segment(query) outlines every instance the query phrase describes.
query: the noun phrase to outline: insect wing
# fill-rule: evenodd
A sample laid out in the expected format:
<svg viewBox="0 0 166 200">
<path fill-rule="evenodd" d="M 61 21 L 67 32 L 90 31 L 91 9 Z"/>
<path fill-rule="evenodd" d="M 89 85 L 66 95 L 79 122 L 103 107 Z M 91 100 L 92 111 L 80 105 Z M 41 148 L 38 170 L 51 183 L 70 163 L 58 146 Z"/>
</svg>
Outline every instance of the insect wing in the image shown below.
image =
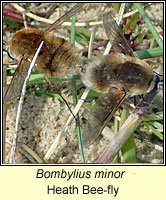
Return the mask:
<svg viewBox="0 0 166 200">
<path fill-rule="evenodd" d="M 79 3 L 71 9 L 66 13 L 58 19 L 51 25 L 50 25 L 48 29 L 46 29 L 44 35 L 45 35 L 49 32 L 53 30 L 54 28 L 59 26 L 64 22 L 71 17 L 85 5 L 86 4 L 80 3 Z"/>
<path fill-rule="evenodd" d="M 10 103 L 12 101 L 16 98 L 19 97 L 19 96 L 21 92 L 22 86 L 27 75 L 29 67 L 30 67 L 30 62 L 26 59 L 28 58 L 23 57 L 18 65 L 18 66 L 14 74 L 10 84 L 4 96 L 3 101 L 6 104 Z"/>
<path fill-rule="evenodd" d="M 110 14 L 109 12 L 103 15 L 103 23 L 106 34 L 108 38 L 112 44 L 113 48 L 117 51 L 121 53 L 123 53 L 127 55 L 134 56 L 134 55 L 133 51 L 131 47 L 124 36 L 123 32 L 122 31 L 116 22 Z"/>
<path fill-rule="evenodd" d="M 99 98 L 95 103 L 90 111 L 89 110 L 86 119 L 87 117 L 87 120 L 84 126 L 83 131 L 83 142 L 85 146 L 88 146 L 94 142 L 97 138 L 108 123 L 115 113 L 125 98 L 126 97 L 126 93 L 122 91 L 115 88 L 111 88 L 109 92 L 109 93 L 106 94 L 100 97 Z"/>
</svg>

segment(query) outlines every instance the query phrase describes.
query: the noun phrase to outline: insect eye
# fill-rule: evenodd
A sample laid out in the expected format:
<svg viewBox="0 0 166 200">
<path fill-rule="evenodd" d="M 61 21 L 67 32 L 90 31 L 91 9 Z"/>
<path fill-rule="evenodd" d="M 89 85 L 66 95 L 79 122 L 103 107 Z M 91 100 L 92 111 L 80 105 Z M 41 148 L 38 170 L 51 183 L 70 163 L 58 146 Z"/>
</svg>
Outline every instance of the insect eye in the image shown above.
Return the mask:
<svg viewBox="0 0 166 200">
<path fill-rule="evenodd" d="M 82 65 L 81 68 L 81 73 L 84 74 L 85 74 L 86 70 L 86 66 L 84 65 Z"/>
<path fill-rule="evenodd" d="M 86 70 L 89 66 L 90 62 L 90 60 L 84 60 L 83 63 L 80 68 L 81 68 L 81 73 L 85 74 Z"/>
</svg>

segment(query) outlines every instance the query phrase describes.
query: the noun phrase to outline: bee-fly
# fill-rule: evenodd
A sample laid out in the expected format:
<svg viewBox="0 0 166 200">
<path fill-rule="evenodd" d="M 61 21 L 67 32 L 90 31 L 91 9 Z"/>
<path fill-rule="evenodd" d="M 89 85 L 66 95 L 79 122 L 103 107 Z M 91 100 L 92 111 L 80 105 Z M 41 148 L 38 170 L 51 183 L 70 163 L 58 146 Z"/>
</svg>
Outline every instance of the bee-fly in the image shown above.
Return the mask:
<svg viewBox="0 0 166 200">
<path fill-rule="evenodd" d="M 89 145 L 97 138 L 104 128 L 108 123 L 114 114 L 126 97 L 131 96 L 144 94 L 149 92 L 153 89 L 154 85 L 154 75 L 152 70 L 150 66 L 144 61 L 132 56 L 135 56 L 130 46 L 124 36 L 122 31 L 114 20 L 109 13 L 105 13 L 103 17 L 103 23 L 105 31 L 114 48 L 124 54 L 118 54 L 102 56 L 98 56 L 93 59 L 87 66 L 82 69 L 82 79 L 84 84 L 88 87 L 98 92 L 105 93 L 96 102 L 92 109 L 93 116 L 90 115 L 85 126 L 84 135 L 84 141 L 85 145 Z"/>
<path fill-rule="evenodd" d="M 72 74 L 76 74 L 80 72 L 81 62 L 80 58 L 77 51 L 73 45 L 68 41 L 62 38 L 59 38 L 51 35 L 49 32 L 56 28 L 82 8 L 85 4 L 78 4 L 70 10 L 64 15 L 54 22 L 49 28 L 44 31 L 38 29 L 32 28 L 26 29 L 22 29 L 16 32 L 12 38 L 10 47 L 10 51 L 14 57 L 21 60 L 16 70 L 12 80 L 4 96 L 4 103 L 7 104 L 11 102 L 12 100 L 20 95 L 21 87 L 27 74 L 31 60 L 33 57 L 41 41 L 43 40 L 44 44 L 37 59 L 36 63 L 36 67 L 38 71 L 44 73 L 44 74 L 53 76 L 60 77 L 68 76 Z"/>
</svg>

